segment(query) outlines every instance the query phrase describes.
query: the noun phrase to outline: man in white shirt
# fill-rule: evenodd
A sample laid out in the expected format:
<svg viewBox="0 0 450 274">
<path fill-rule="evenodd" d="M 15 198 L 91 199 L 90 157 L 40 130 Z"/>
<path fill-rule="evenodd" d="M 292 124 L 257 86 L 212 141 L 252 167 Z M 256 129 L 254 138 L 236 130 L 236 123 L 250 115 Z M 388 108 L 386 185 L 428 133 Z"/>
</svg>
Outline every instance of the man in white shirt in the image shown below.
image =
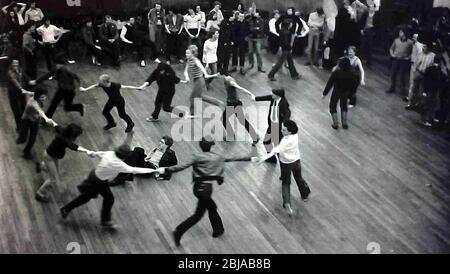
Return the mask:
<svg viewBox="0 0 450 274">
<path fill-rule="evenodd" d="M 43 47 L 43 52 L 45 56 L 48 70 L 50 71 L 54 68 L 55 58 L 55 54 L 54 49 L 55 45 L 59 40 L 63 34 L 63 30 L 55 26 L 50 24 L 50 19 L 47 18 L 44 24 L 37 29 L 37 33 L 43 38 L 41 43 Z"/>
<path fill-rule="evenodd" d="M 69 213 L 74 209 L 88 202 L 93 198 L 97 198 L 99 194 L 103 197 L 103 203 L 101 213 L 101 223 L 102 227 L 111 228 L 115 227 L 111 220 L 111 210 L 114 203 L 114 197 L 109 185 L 120 173 L 146 174 L 155 172 L 154 169 L 132 167 L 128 165 L 123 161 L 130 153 L 130 147 L 127 145 L 122 145 L 114 151 L 98 152 L 91 152 L 87 154 L 93 157 L 100 157 L 100 163 L 90 173 L 87 179 L 81 183 L 78 187 L 80 195 L 69 203 L 60 209 L 61 215 L 63 219 L 66 219 Z"/>
<path fill-rule="evenodd" d="M 410 84 L 409 89 L 410 93 L 413 87 L 414 77 L 414 73 L 416 70 L 418 61 L 419 61 L 423 53 L 423 44 L 418 41 L 418 34 L 416 33 L 412 35 L 413 45 L 411 56 L 411 60 L 410 77 Z M 406 98 L 405 102 L 406 100 L 407 102 L 407 96 Z"/>
<path fill-rule="evenodd" d="M 315 12 L 311 13 L 309 16 L 308 23 L 307 23 L 310 29 L 308 37 L 308 44 L 306 52 L 309 57 L 309 61 L 305 65 L 317 65 L 319 54 L 318 55 L 320 39 L 322 34 L 325 21 L 325 16 L 324 12 L 322 8 L 317 8 Z"/>
<path fill-rule="evenodd" d="M 299 146 L 298 137 L 298 127 L 296 123 L 290 119 L 282 123 L 282 133 L 284 137 L 279 144 L 270 153 L 265 156 L 260 158 L 258 162 L 261 163 L 277 154 L 280 161 L 281 176 L 282 184 L 282 189 L 283 207 L 288 211 L 289 215 L 293 215 L 290 199 L 290 192 L 291 174 L 293 175 L 301 195 L 303 201 L 307 202 L 310 192 L 311 192 L 307 183 L 303 178 L 301 172 L 301 167 Z"/>
<path fill-rule="evenodd" d="M 278 52 L 279 46 L 279 35 L 276 29 L 275 22 L 280 18 L 280 14 L 279 10 L 274 10 L 273 12 L 273 16 L 269 21 L 268 26 L 269 24 L 269 36 L 268 38 L 269 48 L 272 53 L 272 54 L 276 54 Z"/>
<path fill-rule="evenodd" d="M 26 24 L 29 20 L 30 21 L 34 23 L 40 22 L 44 17 L 44 15 L 41 9 L 36 7 L 36 2 L 32 2 L 30 3 L 30 7 L 25 13 L 24 20 Z"/>
</svg>

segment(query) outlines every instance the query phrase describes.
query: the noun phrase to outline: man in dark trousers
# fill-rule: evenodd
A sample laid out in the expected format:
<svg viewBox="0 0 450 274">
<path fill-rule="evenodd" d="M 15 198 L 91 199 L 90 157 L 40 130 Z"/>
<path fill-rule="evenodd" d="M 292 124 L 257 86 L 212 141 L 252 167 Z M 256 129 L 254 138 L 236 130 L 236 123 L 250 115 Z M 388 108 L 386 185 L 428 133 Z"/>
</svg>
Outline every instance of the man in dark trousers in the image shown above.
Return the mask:
<svg viewBox="0 0 450 274">
<path fill-rule="evenodd" d="M 111 220 L 111 210 L 114 203 L 114 197 L 109 184 L 121 173 L 144 174 L 152 173 L 156 170 L 152 169 L 132 167 L 126 164 L 123 160 L 130 154 L 130 147 L 127 145 L 122 145 L 114 151 L 98 152 L 91 152 L 87 153 L 92 157 L 97 157 L 101 159 L 99 164 L 91 171 L 87 179 L 84 180 L 78 187 L 80 195 L 69 203 L 62 207 L 60 211 L 62 218 L 66 219 L 72 210 L 88 202 L 92 199 L 98 198 L 99 193 L 103 198 L 103 203 L 101 213 L 101 226 L 105 228 L 114 228 L 115 224 Z"/>
<path fill-rule="evenodd" d="M 235 18 L 232 12 L 224 12 L 224 16 L 225 18 L 220 25 L 220 34 L 218 42 L 218 51 L 217 49 L 218 60 L 217 71 L 224 75 L 228 75 L 228 71 L 232 50 L 233 43 L 232 38 L 234 22 Z"/>
<path fill-rule="evenodd" d="M 80 83 L 80 78 L 75 74 L 67 69 L 67 67 L 62 64 L 57 64 L 56 68 L 34 81 L 30 81 L 30 85 L 35 85 L 54 77 L 58 82 L 58 89 L 54 96 L 48 109 L 46 112 L 46 117 L 52 118 L 57 107 L 61 101 L 64 101 L 64 110 L 67 112 L 79 112 L 82 117 L 84 114 L 84 106 L 81 104 L 74 104 L 73 101 L 75 97 L 76 81 Z"/>
<path fill-rule="evenodd" d="M 181 80 L 176 74 L 172 67 L 168 64 L 164 63 L 159 63 L 156 69 L 152 73 L 143 85 L 138 88 L 142 89 L 151 85 L 155 80 L 158 85 L 158 92 L 155 101 L 155 107 L 151 117 L 145 119 L 149 122 L 155 122 L 159 121 L 159 114 L 162 106 L 164 111 L 172 113 L 174 109 L 171 105 L 175 92 L 175 85 L 179 83 L 188 83 L 184 80 Z M 184 114 L 180 112 L 178 115 L 180 118 L 184 116 Z"/>
<path fill-rule="evenodd" d="M 100 66 L 101 64 L 101 57 L 103 56 L 102 49 L 98 44 L 97 42 L 98 42 L 95 30 L 94 31 L 92 19 L 88 18 L 85 23 L 85 25 L 82 29 L 81 32 L 84 44 L 86 45 L 87 53 L 87 54 L 91 56 L 92 60 L 92 64 Z"/>
<path fill-rule="evenodd" d="M 125 100 L 121 94 L 121 89 L 135 89 L 140 90 L 140 87 L 122 85 L 122 84 L 111 81 L 111 77 L 107 74 L 104 74 L 99 77 L 99 82 L 87 88 L 80 87 L 80 91 L 83 92 L 88 91 L 95 88 L 100 87 L 104 90 L 108 97 L 108 100 L 104 107 L 102 114 L 104 115 L 108 123 L 103 129 L 106 130 L 116 127 L 116 124 L 114 119 L 110 112 L 115 107 L 116 107 L 120 118 L 124 120 L 127 124 L 125 131 L 127 133 L 131 132 L 135 124 L 130 117 L 126 112 L 125 107 Z"/>
<path fill-rule="evenodd" d="M 99 32 L 100 44 L 103 51 L 105 53 L 111 57 L 115 66 L 120 66 L 120 57 L 119 34 L 116 25 L 112 21 L 111 15 L 105 15 L 105 21 L 100 27 Z"/>
<path fill-rule="evenodd" d="M 193 165 L 193 183 L 194 181 L 193 192 L 198 200 L 196 211 L 193 215 L 177 226 L 173 234 L 174 239 L 176 246 L 180 246 L 180 241 L 184 233 L 201 220 L 202 217 L 207 210 L 213 230 L 212 236 L 215 238 L 220 236 L 224 233 L 224 229 L 222 221 L 217 211 L 217 206 L 211 196 L 213 190 L 212 185 L 215 180 L 220 186 L 224 181 L 223 175 L 224 173 L 224 166 L 225 162 L 240 161 L 249 161 L 253 158 L 247 157 L 226 158 L 217 153 L 211 152 L 211 148 L 215 143 L 209 138 L 205 137 L 199 142 L 202 152 L 194 155 L 193 160 L 185 164 L 175 166 L 167 168 L 160 168 L 156 171 L 161 174 L 179 172 Z"/>
<path fill-rule="evenodd" d="M 285 121 L 290 120 L 291 113 L 288 102 L 285 97 L 285 91 L 282 87 L 277 89 L 273 89 L 271 95 L 255 97 L 255 101 L 270 101 L 270 104 L 268 116 L 268 126 L 265 137 L 263 142 L 266 147 L 267 152 L 271 151 L 273 146 L 277 146 L 282 138 L 281 128 L 281 124 Z M 267 162 L 276 163 L 277 159 L 274 156 L 266 160 Z"/>
<path fill-rule="evenodd" d="M 244 75 L 246 73 L 245 68 L 245 58 L 246 52 L 248 45 L 246 38 L 249 32 L 248 24 L 245 20 L 245 15 L 241 13 L 238 13 L 236 22 L 233 27 L 232 34 L 233 49 L 232 54 L 233 52 L 232 59 L 232 68 L 229 72 L 233 72 L 237 71 L 238 60 L 239 58 L 240 74 Z"/>
<path fill-rule="evenodd" d="M 247 20 L 249 27 L 249 34 L 248 38 L 249 42 L 249 57 L 250 69 L 254 68 L 254 55 L 256 55 L 257 64 L 259 73 L 260 72 L 266 73 L 263 68 L 263 64 L 261 56 L 262 44 L 263 40 L 265 37 L 265 23 L 258 11 L 255 10 L 248 16 Z"/>
<path fill-rule="evenodd" d="M 35 24 L 31 24 L 23 35 L 22 40 L 22 48 L 24 53 L 25 69 L 27 76 L 31 79 L 35 79 L 37 75 L 37 71 L 36 48 L 36 41 L 34 37 L 36 34 L 36 26 Z"/>
</svg>

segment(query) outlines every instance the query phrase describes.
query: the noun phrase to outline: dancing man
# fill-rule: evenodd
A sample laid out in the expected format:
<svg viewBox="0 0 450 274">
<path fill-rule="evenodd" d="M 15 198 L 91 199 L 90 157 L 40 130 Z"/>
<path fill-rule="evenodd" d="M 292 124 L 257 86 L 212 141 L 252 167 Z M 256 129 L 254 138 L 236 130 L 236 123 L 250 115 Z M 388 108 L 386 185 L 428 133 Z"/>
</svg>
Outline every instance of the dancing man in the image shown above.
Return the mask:
<svg viewBox="0 0 450 274">
<path fill-rule="evenodd" d="M 197 197 L 198 201 L 196 210 L 194 214 L 179 225 L 173 233 L 173 235 L 176 246 L 180 246 L 180 241 L 184 233 L 201 220 L 203 215 L 207 211 L 213 230 L 212 236 L 215 238 L 221 236 L 224 232 L 223 224 L 220 216 L 217 211 L 217 206 L 211 196 L 213 190 L 212 185 L 215 180 L 220 186 L 224 181 L 224 166 L 225 162 L 240 161 L 250 161 L 251 157 L 246 157 L 226 158 L 217 153 L 211 152 L 211 147 L 216 144 L 208 138 L 203 138 L 199 143 L 202 152 L 194 155 L 193 159 L 188 163 L 166 168 L 160 168 L 156 170 L 160 174 L 179 172 L 193 165 L 193 194 Z"/>
<path fill-rule="evenodd" d="M 131 167 L 123 161 L 130 152 L 130 147 L 127 145 L 122 145 L 114 151 L 98 152 L 91 152 L 88 154 L 92 157 L 96 157 L 100 158 L 100 162 L 90 173 L 87 179 L 84 180 L 78 187 L 80 195 L 69 203 L 62 207 L 60 211 L 62 218 L 66 219 L 70 212 L 74 209 L 88 202 L 92 199 L 98 198 L 99 193 L 103 198 L 103 203 L 101 213 L 101 226 L 105 228 L 115 228 L 115 224 L 111 220 L 111 210 L 114 203 L 114 196 L 110 189 L 109 183 L 113 181 L 120 173 L 144 174 L 153 173 L 155 169 Z"/>
<path fill-rule="evenodd" d="M 104 126 L 104 130 L 108 130 L 117 126 L 114 119 L 110 112 L 115 107 L 116 107 L 120 118 L 126 122 L 127 126 L 125 130 L 126 134 L 127 133 L 131 132 L 135 124 L 126 112 L 125 109 L 125 100 L 122 96 L 120 92 L 121 89 L 135 89 L 140 90 L 140 87 L 121 85 L 120 83 L 112 82 L 111 78 L 108 74 L 104 74 L 99 77 L 99 83 L 93 85 L 87 88 L 80 87 L 80 91 L 84 92 L 99 87 L 103 89 L 109 98 L 103 109 L 103 114 L 108 122 L 106 126 Z"/>
</svg>

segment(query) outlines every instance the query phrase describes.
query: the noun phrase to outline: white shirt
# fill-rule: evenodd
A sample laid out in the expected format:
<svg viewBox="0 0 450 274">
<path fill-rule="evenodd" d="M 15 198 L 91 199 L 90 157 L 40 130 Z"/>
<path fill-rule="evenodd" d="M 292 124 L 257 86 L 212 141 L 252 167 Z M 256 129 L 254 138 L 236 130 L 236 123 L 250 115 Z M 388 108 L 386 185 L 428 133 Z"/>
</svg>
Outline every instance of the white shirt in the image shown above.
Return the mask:
<svg viewBox="0 0 450 274">
<path fill-rule="evenodd" d="M 165 152 L 158 149 L 154 149 L 146 160 L 146 161 L 151 163 L 157 167 L 159 167 L 159 162 L 160 164 L 161 159 Z"/>
<path fill-rule="evenodd" d="M 208 32 L 213 28 L 217 30 L 220 30 L 220 26 L 219 26 L 220 24 L 218 20 L 209 20 L 208 22 L 207 20 L 207 25 L 205 30 Z"/>
<path fill-rule="evenodd" d="M 417 41 L 413 45 L 411 56 L 411 61 L 413 64 L 417 64 L 417 63 L 421 57 L 423 53 L 423 44 Z"/>
<path fill-rule="evenodd" d="M 192 15 L 188 15 L 190 14 L 184 16 L 184 20 L 185 28 L 188 29 L 197 29 L 199 28 L 199 24 L 201 21 L 201 17 L 198 15 L 190 16 Z M 196 33 L 191 33 L 192 35 L 196 35 Z"/>
<path fill-rule="evenodd" d="M 278 153 L 279 158 L 280 162 L 281 162 L 285 164 L 289 164 L 294 162 L 298 160 L 300 160 L 300 154 L 298 140 L 298 134 L 292 134 L 294 135 L 290 135 L 284 136 L 280 142 L 280 144 L 273 149 L 273 152 Z"/>
<path fill-rule="evenodd" d="M 325 20 L 325 16 L 318 16 L 320 15 L 316 12 L 314 12 L 309 15 L 308 24 L 308 26 L 313 29 L 318 29 L 323 27 Z"/>
<path fill-rule="evenodd" d="M 273 106 L 272 107 L 271 111 L 270 118 L 272 122 L 277 123 L 279 122 L 279 104 L 281 100 L 282 99 L 277 99 L 279 100 L 275 101 Z"/>
<path fill-rule="evenodd" d="M 218 39 L 214 41 L 212 41 L 209 39 L 207 40 L 206 40 L 204 44 L 203 55 L 203 62 L 209 64 L 216 63 L 218 60 L 217 54 L 218 44 Z"/>
<path fill-rule="evenodd" d="M 200 19 L 201 23 L 201 28 L 203 28 L 204 29 L 206 25 L 205 26 L 206 22 L 206 16 L 205 12 L 201 11 L 198 14 L 197 12 L 197 16 L 199 16 L 201 20 Z"/>
<path fill-rule="evenodd" d="M 37 22 L 43 19 L 44 16 L 42 10 L 39 8 L 31 9 L 30 7 L 25 13 L 25 22 L 27 22 L 29 20 L 36 22 Z"/>
<path fill-rule="evenodd" d="M 270 33 L 275 34 L 273 35 L 279 36 L 279 34 L 278 34 L 276 29 L 275 24 L 277 20 L 278 19 L 273 18 L 269 20 L 269 29 Z"/>
<path fill-rule="evenodd" d="M 56 42 L 55 37 L 56 36 L 57 36 L 62 32 L 59 28 L 55 26 L 50 24 L 48 27 L 45 27 L 45 25 L 43 25 L 37 29 L 37 31 L 42 37 L 42 41 L 45 43 L 52 43 Z"/>
<path fill-rule="evenodd" d="M 116 178 L 119 173 L 126 173 L 141 174 L 150 173 L 151 169 L 144 168 L 140 168 L 132 167 L 128 165 L 116 156 L 115 152 L 111 151 L 105 152 L 97 152 L 96 154 L 100 156 L 101 158 L 100 162 L 95 169 L 95 175 L 101 180 L 110 182 Z"/>
</svg>

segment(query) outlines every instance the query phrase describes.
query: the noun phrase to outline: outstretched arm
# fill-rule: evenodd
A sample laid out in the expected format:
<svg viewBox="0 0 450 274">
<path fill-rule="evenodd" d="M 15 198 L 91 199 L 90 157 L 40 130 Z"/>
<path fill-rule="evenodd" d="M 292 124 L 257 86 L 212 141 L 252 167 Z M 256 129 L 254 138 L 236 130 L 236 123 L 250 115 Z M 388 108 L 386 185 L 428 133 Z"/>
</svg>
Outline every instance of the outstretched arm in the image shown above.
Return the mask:
<svg viewBox="0 0 450 274">
<path fill-rule="evenodd" d="M 92 85 L 87 88 L 81 87 L 80 86 L 80 91 L 84 92 L 87 91 L 91 90 L 98 87 L 99 86 L 98 82 L 97 84 Z"/>
<path fill-rule="evenodd" d="M 200 60 L 197 59 L 196 62 L 197 65 L 204 75 L 206 79 L 211 78 L 217 77 L 220 74 L 218 73 L 212 75 L 208 74 L 205 68 L 200 61 Z"/>
<path fill-rule="evenodd" d="M 240 90 L 245 93 L 252 97 L 253 100 L 257 99 L 256 98 L 254 94 L 248 90 L 242 87 L 238 84 L 236 82 L 232 82 L 231 85 L 235 87 L 239 90 Z"/>
<path fill-rule="evenodd" d="M 142 90 L 142 88 L 137 86 L 126 85 L 122 85 L 121 88 L 124 89 L 129 89 Z"/>
<path fill-rule="evenodd" d="M 188 83 L 190 80 L 188 70 L 188 66 L 187 62 L 185 68 L 184 73 L 185 79 Z"/>
</svg>

